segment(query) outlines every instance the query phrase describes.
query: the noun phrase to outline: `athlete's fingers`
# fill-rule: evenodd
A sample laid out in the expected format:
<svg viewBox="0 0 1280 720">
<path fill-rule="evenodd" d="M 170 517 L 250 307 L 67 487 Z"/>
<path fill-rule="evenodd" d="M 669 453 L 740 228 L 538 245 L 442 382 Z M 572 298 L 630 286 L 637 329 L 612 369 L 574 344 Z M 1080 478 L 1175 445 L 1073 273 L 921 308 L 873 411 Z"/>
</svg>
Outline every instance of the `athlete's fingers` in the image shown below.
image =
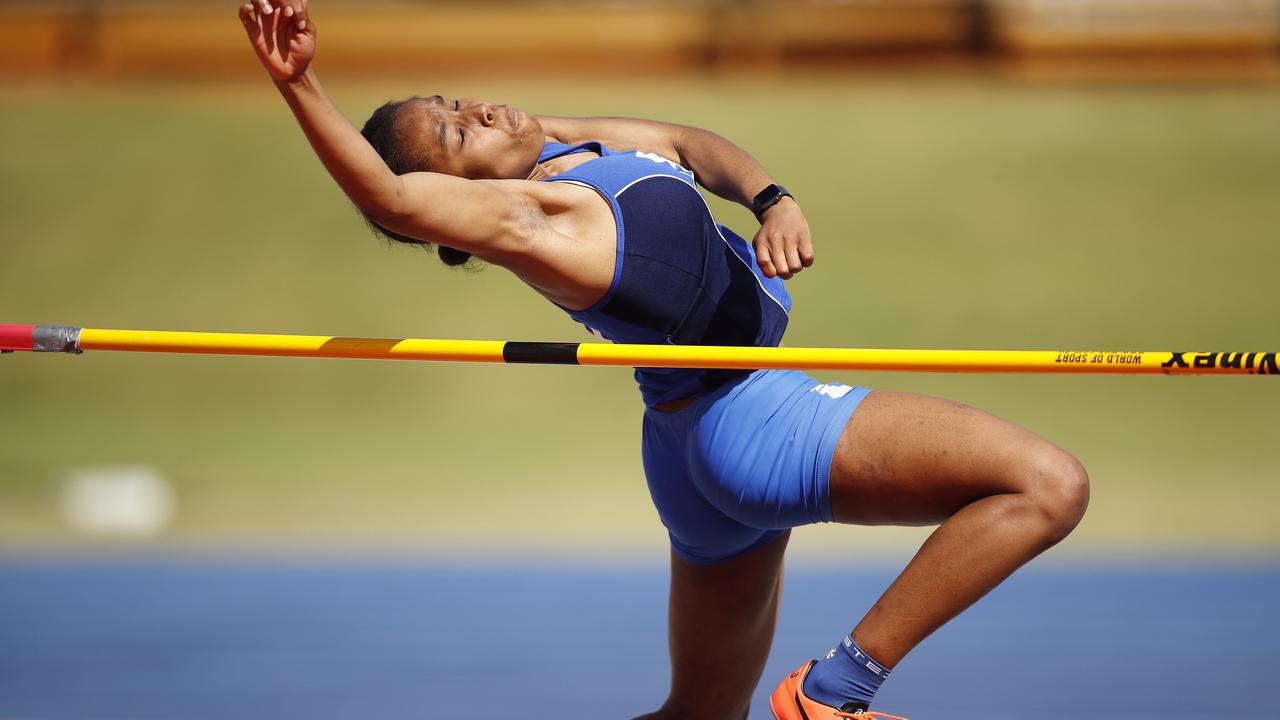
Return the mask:
<svg viewBox="0 0 1280 720">
<path fill-rule="evenodd" d="M 258 30 L 258 26 L 254 16 L 254 10 L 253 5 L 248 2 L 238 7 L 238 17 L 242 23 L 251 42 L 255 44 L 255 36 Z"/>
<path fill-rule="evenodd" d="M 775 266 L 774 266 L 767 242 L 758 235 L 754 243 L 756 251 L 757 261 L 761 269 L 767 277 L 775 277 L 777 273 Z"/>
<path fill-rule="evenodd" d="M 287 58 L 291 40 L 296 32 L 293 22 L 286 16 L 287 4 L 282 3 L 277 7 L 277 12 L 273 17 L 275 28 L 275 36 L 277 45 L 281 48 L 281 55 Z"/>
<path fill-rule="evenodd" d="M 278 15 L 273 11 L 268 14 L 260 11 L 258 14 L 258 21 L 260 28 L 263 49 L 267 55 L 275 54 L 277 43 L 277 21 Z M 263 0 L 270 9 L 270 4 L 267 0 Z"/>
<path fill-rule="evenodd" d="M 811 267 L 815 258 L 812 240 L 808 232 L 806 232 L 801 235 L 798 247 L 799 256 L 804 267 Z"/>
<path fill-rule="evenodd" d="M 307 27 L 309 19 L 308 16 L 308 6 L 306 0 L 296 0 L 297 10 L 296 22 L 300 31 L 305 31 Z"/>
<path fill-rule="evenodd" d="M 258 10 L 262 15 L 270 15 L 273 13 L 273 9 L 270 0 L 256 0 L 257 4 Z"/>
<path fill-rule="evenodd" d="M 798 240 L 789 240 L 786 244 L 786 248 L 788 264 L 793 274 L 801 271 L 804 266 L 801 261 L 800 255 L 798 251 Z"/>
<path fill-rule="evenodd" d="M 239 17 L 246 30 L 247 34 L 252 46 L 259 51 L 263 50 L 262 35 L 262 30 L 258 20 L 254 15 L 254 5 L 247 3 L 239 7 Z"/>
<path fill-rule="evenodd" d="M 781 237 L 775 236 L 770 238 L 770 252 L 774 265 L 778 272 L 778 276 L 788 280 L 791 275 L 791 268 L 788 262 L 784 243 Z"/>
</svg>

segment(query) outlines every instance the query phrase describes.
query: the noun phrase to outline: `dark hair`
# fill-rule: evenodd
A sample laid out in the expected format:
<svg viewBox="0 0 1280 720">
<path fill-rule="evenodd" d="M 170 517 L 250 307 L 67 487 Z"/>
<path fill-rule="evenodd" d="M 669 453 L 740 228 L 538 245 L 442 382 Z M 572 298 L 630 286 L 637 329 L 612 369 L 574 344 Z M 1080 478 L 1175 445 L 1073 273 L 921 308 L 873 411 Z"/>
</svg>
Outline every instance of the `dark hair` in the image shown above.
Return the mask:
<svg viewBox="0 0 1280 720">
<path fill-rule="evenodd" d="M 416 152 L 396 126 L 396 119 L 404 105 L 424 99 L 417 95 L 400 101 L 390 101 L 377 108 L 361 129 L 361 134 L 396 175 L 429 170 L 427 159 L 420 152 Z M 432 244 L 397 233 L 377 223 L 366 212 L 360 212 L 373 232 L 391 241 L 431 248 Z M 472 258 L 471 254 L 441 245 L 436 248 L 441 261 L 450 266 L 464 265 Z"/>
</svg>

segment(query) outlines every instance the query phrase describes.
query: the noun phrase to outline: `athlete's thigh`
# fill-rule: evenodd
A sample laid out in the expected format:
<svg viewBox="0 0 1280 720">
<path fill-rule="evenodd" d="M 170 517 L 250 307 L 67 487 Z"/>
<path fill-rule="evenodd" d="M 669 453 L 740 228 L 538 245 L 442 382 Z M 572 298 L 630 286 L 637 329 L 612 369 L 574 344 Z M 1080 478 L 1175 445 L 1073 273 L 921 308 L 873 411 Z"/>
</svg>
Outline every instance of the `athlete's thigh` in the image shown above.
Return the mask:
<svg viewBox="0 0 1280 720">
<path fill-rule="evenodd" d="M 783 558 L 789 533 L 739 558 L 715 565 L 694 565 L 673 552 L 669 618 L 669 638 L 673 677 L 671 696 L 661 716 L 686 720 L 738 720 L 745 718 L 752 693 L 760 680 L 773 638 L 782 583 Z"/>
<path fill-rule="evenodd" d="M 934 524 L 942 521 L 969 503 L 989 495 L 1033 490 L 1036 479 L 1075 459 L 1028 430 L 972 407 L 933 397 L 898 392 L 878 391 L 870 393 L 854 412 L 842 434 L 833 459 L 830 483 L 832 512 L 836 522 L 860 524 Z"/>
</svg>

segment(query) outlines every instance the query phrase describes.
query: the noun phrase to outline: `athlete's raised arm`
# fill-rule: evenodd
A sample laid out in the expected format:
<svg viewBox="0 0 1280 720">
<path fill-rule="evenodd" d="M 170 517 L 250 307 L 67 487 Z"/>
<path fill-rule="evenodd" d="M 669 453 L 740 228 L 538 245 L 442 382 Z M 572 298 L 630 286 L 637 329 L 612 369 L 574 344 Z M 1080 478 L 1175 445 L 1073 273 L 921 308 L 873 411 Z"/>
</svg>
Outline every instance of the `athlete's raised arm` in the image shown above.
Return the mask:
<svg viewBox="0 0 1280 720">
<path fill-rule="evenodd" d="M 616 150 L 636 150 L 654 153 L 675 161 L 694 172 L 699 183 L 718 196 L 751 208 L 756 194 L 775 182 L 766 170 L 747 152 L 716 133 L 698 128 L 649 120 L 609 117 L 570 118 L 539 116 L 540 120 L 549 137 L 570 144 L 594 140 Z M 763 212 L 761 227 L 753 242 L 762 269 L 766 275 L 777 275 L 786 278 L 813 263 L 814 256 L 809 226 L 799 206 L 792 198 L 785 198 Z"/>
<path fill-rule="evenodd" d="M 325 94 L 311 65 L 316 49 L 316 26 L 307 14 L 307 0 L 256 0 L 241 6 L 238 13 L 254 51 L 271 76 L 323 165 L 353 203 L 375 223 L 399 235 L 437 243 L 501 263 L 504 257 L 519 253 L 544 217 L 538 203 L 523 194 L 505 191 L 500 183 L 475 181 L 433 172 L 410 172 L 398 176 Z"/>
</svg>

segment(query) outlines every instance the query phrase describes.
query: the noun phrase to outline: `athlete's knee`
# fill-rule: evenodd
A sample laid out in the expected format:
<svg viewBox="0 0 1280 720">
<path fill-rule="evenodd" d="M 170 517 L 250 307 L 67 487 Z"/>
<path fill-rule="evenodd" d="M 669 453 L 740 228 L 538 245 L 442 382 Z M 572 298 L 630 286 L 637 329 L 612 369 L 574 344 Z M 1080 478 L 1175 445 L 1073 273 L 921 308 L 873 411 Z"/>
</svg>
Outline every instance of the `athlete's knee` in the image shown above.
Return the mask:
<svg viewBox="0 0 1280 720">
<path fill-rule="evenodd" d="M 1027 490 L 1037 512 L 1043 521 L 1044 538 L 1048 544 L 1054 544 L 1065 538 L 1081 521 L 1087 508 L 1089 499 L 1089 477 L 1082 463 L 1072 455 L 1058 448 L 1050 446 L 1036 453 L 1032 466 L 1032 481 Z"/>
</svg>

